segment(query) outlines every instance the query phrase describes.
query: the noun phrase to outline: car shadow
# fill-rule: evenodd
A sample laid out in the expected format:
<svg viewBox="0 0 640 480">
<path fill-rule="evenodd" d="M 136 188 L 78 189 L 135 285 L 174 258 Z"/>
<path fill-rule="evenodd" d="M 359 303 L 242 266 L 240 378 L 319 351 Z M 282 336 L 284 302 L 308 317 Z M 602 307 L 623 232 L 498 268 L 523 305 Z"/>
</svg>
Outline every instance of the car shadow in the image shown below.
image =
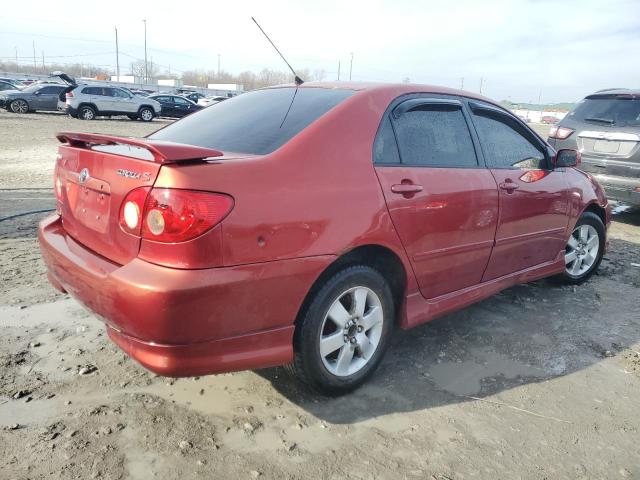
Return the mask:
<svg viewBox="0 0 640 480">
<path fill-rule="evenodd" d="M 545 381 L 584 369 L 640 341 L 640 315 L 636 304 L 640 285 L 633 279 L 640 276 L 640 268 L 629 266 L 630 262 L 640 262 L 640 244 L 613 239 L 609 255 L 603 261 L 601 271 L 581 286 L 560 286 L 549 280 L 543 280 L 511 288 L 469 307 L 408 331 L 397 331 L 383 361 L 375 374 L 359 389 L 345 396 L 334 398 L 320 396 L 303 387 L 283 368 L 265 369 L 257 372 L 285 397 L 317 417 L 332 423 L 348 424 L 389 414 L 418 410 L 484 398 L 521 385 Z"/>
</svg>

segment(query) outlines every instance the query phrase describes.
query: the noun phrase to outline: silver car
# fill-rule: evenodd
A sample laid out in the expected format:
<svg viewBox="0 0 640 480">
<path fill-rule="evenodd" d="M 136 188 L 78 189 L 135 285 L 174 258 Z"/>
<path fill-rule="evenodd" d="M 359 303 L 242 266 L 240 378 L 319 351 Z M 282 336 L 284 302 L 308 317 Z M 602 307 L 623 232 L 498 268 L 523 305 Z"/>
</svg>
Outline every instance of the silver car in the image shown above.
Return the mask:
<svg viewBox="0 0 640 480">
<path fill-rule="evenodd" d="M 65 103 L 60 108 L 73 117 L 85 120 L 92 120 L 99 116 L 109 116 L 126 115 L 133 120 L 150 121 L 161 113 L 161 105 L 157 101 L 132 94 L 124 89 L 110 86 L 80 85 L 68 89 L 60 95 L 60 101 Z"/>
</svg>

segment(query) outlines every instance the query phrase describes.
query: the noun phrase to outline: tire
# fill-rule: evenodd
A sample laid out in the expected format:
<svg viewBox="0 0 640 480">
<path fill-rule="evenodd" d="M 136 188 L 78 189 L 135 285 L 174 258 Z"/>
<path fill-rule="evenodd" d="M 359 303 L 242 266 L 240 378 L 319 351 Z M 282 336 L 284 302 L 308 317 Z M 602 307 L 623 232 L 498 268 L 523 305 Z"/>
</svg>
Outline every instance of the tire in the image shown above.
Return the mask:
<svg viewBox="0 0 640 480">
<path fill-rule="evenodd" d="M 24 114 L 29 112 L 29 107 L 28 102 L 22 99 L 17 99 L 12 101 L 9 105 L 10 110 L 14 113 Z"/>
<path fill-rule="evenodd" d="M 564 272 L 554 278 L 564 284 L 580 284 L 586 281 L 597 269 L 602 261 L 606 240 L 606 234 L 605 227 L 599 216 L 591 212 L 584 212 L 577 222 L 567 244 L 566 248 L 565 261 L 566 267 Z"/>
<path fill-rule="evenodd" d="M 141 121 L 148 122 L 152 121 L 155 115 L 152 109 L 148 107 L 142 107 L 139 111 L 138 115 Z"/>
<path fill-rule="evenodd" d="M 360 265 L 346 268 L 330 278 L 317 290 L 308 306 L 299 318 L 294 337 L 294 362 L 288 367 L 298 379 L 317 392 L 329 395 L 338 395 L 346 393 L 362 385 L 378 366 L 388 346 L 395 318 L 395 305 L 390 287 L 379 272 L 367 266 Z"/>
<path fill-rule="evenodd" d="M 85 106 L 80 107 L 78 111 L 78 118 L 84 120 L 94 120 L 96 117 L 96 113 L 95 109 L 91 106 L 87 105 L 83 105 Z"/>
</svg>

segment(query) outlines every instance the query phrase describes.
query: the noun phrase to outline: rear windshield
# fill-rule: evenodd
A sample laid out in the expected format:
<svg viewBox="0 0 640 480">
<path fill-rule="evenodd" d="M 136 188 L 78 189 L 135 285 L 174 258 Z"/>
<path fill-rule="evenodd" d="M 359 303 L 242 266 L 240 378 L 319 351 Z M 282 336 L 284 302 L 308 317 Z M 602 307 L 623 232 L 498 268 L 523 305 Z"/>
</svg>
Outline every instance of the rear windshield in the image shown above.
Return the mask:
<svg viewBox="0 0 640 480">
<path fill-rule="evenodd" d="M 355 93 L 351 90 L 338 89 L 286 87 L 252 91 L 212 105 L 168 126 L 149 136 L 150 139 L 176 142 L 216 149 L 223 151 L 254 154 L 269 154 L 284 144 L 310 124 L 341 102 Z"/>
<path fill-rule="evenodd" d="M 628 126 L 640 126 L 640 99 L 635 99 L 631 96 L 617 95 L 602 95 L 588 97 L 579 103 L 572 112 L 568 113 L 569 118 L 579 121 L 584 122 L 603 125 Z"/>
</svg>

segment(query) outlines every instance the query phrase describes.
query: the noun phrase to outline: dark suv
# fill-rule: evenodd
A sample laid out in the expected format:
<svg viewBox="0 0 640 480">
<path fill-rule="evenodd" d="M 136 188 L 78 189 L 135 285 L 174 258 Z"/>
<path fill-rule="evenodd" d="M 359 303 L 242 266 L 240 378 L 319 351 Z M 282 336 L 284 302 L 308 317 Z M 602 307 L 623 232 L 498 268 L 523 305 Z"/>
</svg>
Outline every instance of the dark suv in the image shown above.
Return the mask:
<svg viewBox="0 0 640 480">
<path fill-rule="evenodd" d="M 550 129 L 548 142 L 557 149 L 578 149 L 582 154 L 582 169 L 593 174 L 600 184 L 605 188 L 608 198 L 640 207 L 640 90 L 618 89 L 601 90 L 588 96 L 577 104 L 573 110 L 561 121 Z"/>
</svg>

